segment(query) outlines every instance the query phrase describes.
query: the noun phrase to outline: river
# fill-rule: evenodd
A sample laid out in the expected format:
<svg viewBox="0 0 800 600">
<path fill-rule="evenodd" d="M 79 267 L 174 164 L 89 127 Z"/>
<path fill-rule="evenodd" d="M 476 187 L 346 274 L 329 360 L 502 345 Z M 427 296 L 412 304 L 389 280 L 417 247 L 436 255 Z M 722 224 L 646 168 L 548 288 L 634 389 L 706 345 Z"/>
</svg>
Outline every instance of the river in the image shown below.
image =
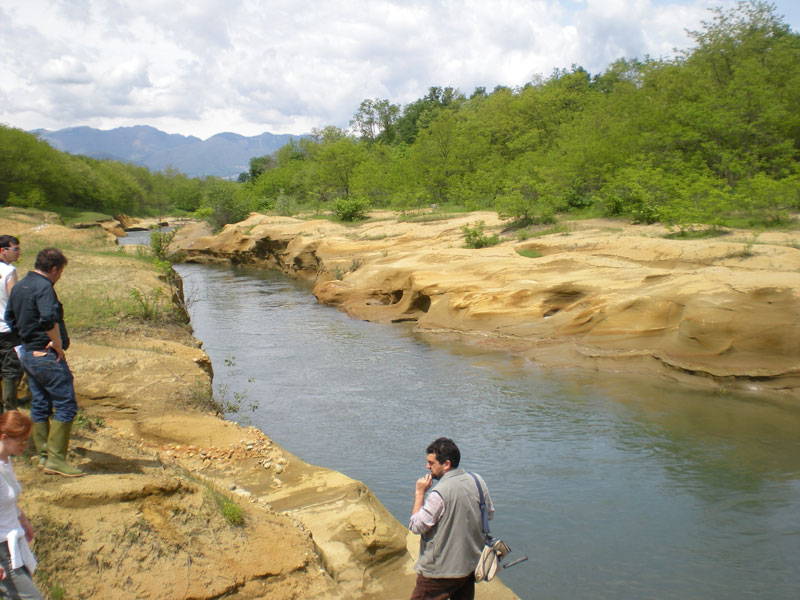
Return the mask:
<svg viewBox="0 0 800 600">
<path fill-rule="evenodd" d="M 702 391 L 656 380 L 540 368 L 515 356 L 413 333 L 411 326 L 364 323 L 316 302 L 308 287 L 274 272 L 178 264 L 191 307 L 192 324 L 215 368 L 215 388 L 243 406 L 232 418 L 256 425 L 281 445 L 308 462 L 335 469 L 364 482 L 402 523 L 407 523 L 415 480 L 425 473 L 424 447 L 437 436 L 451 436 L 461 447 L 464 467 L 480 472 L 487 480 L 497 511 L 491 530 L 513 548 L 509 560 L 528 554 L 529 560 L 501 573 L 501 579 L 523 599 L 798 599 L 800 592 L 800 402 L 766 396 Z"/>
</svg>

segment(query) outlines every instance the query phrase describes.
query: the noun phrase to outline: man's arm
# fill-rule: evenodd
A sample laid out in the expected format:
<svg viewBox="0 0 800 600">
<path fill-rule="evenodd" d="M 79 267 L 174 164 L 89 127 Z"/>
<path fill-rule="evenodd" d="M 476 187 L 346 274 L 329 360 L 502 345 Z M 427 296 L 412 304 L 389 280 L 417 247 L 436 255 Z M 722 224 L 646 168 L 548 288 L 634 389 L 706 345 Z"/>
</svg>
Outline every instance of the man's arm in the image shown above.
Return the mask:
<svg viewBox="0 0 800 600">
<path fill-rule="evenodd" d="M 59 326 L 60 312 L 60 305 L 54 291 L 50 289 L 41 290 L 35 297 L 36 307 L 39 314 L 39 325 L 45 328 L 50 341 L 47 346 L 56 352 L 58 362 L 64 358 L 63 342 Z"/>
<path fill-rule="evenodd" d="M 10 296 L 11 290 L 18 280 L 18 276 L 15 268 L 11 273 L 6 281 L 6 288 L 7 296 Z"/>
<path fill-rule="evenodd" d="M 55 351 L 57 355 L 57 362 L 65 358 L 65 353 L 62 347 L 62 342 L 58 322 L 53 327 L 46 332 L 50 340 L 47 346 Z"/>
<path fill-rule="evenodd" d="M 444 513 L 445 507 L 444 500 L 438 492 L 434 491 L 428 495 L 421 507 L 412 514 L 409 524 L 409 529 L 416 534 L 424 534 L 435 526 Z"/>
</svg>

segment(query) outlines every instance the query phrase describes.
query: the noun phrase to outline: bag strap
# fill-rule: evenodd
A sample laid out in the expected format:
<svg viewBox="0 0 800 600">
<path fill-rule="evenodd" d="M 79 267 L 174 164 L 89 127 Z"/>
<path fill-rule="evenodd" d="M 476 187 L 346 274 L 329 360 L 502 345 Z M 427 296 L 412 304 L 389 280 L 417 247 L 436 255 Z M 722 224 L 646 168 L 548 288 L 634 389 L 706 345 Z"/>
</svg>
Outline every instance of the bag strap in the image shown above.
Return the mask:
<svg viewBox="0 0 800 600">
<path fill-rule="evenodd" d="M 478 489 L 479 497 L 479 502 L 481 511 L 482 521 L 482 529 L 484 536 L 488 539 L 490 536 L 487 511 L 484 497 L 480 483 L 476 475 L 470 472 L 469 473 L 474 480 Z"/>
</svg>

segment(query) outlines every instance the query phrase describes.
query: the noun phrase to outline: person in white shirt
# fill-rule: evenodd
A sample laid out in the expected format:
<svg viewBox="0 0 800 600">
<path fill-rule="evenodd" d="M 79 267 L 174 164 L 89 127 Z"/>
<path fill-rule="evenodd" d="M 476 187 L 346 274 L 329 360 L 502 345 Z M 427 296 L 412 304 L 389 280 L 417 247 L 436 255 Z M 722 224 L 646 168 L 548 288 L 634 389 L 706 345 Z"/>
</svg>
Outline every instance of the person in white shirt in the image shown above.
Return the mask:
<svg viewBox="0 0 800 600">
<path fill-rule="evenodd" d="M 13 265 L 20 257 L 21 252 L 19 239 L 10 235 L 0 235 L 0 375 L 2 379 L 2 402 L 0 410 L 16 410 L 18 406 L 17 401 L 18 384 L 22 374 L 22 368 L 15 347 L 21 343 L 17 334 L 13 332 L 5 321 L 5 311 L 11 290 L 18 280 L 17 271 Z"/>
<path fill-rule="evenodd" d="M 30 522 L 19 507 L 17 502 L 22 489 L 14 474 L 10 456 L 19 455 L 27 448 L 32 426 L 30 418 L 18 411 L 8 411 L 0 415 L 0 596 L 16 600 L 44 600 L 42 595 L 32 580 L 32 574 L 36 567 L 37 562 L 28 545 L 34 540 L 34 532 Z"/>
</svg>

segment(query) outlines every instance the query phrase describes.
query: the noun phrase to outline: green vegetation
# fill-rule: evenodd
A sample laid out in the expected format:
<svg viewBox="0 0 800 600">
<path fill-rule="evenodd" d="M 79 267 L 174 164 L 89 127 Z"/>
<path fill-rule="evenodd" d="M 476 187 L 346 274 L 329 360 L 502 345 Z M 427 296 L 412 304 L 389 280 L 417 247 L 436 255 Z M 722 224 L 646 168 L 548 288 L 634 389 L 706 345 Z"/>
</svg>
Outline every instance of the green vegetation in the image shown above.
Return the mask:
<svg viewBox="0 0 800 600">
<path fill-rule="evenodd" d="M 227 523 L 240 527 L 244 525 L 243 509 L 231 499 L 220 492 L 209 489 L 214 501 L 221 514 Z"/>
<path fill-rule="evenodd" d="M 216 488 L 206 480 L 202 479 L 186 471 L 185 477 L 205 489 L 205 497 L 210 500 L 227 524 L 238 527 L 245 527 L 244 510 L 232 499 L 225 493 Z"/>
<path fill-rule="evenodd" d="M 167 248 L 170 243 L 176 234 L 177 230 L 174 229 L 168 232 L 154 231 L 150 234 L 150 247 L 155 258 L 162 261 L 167 260 Z"/>
<path fill-rule="evenodd" d="M 485 224 L 482 220 L 472 225 L 472 227 L 465 225 L 461 228 L 465 238 L 465 247 L 476 249 L 483 248 L 495 245 L 500 242 L 499 236 L 496 234 L 489 236 L 484 233 Z"/>
<path fill-rule="evenodd" d="M 236 183 L 215 178 L 190 179 L 171 169 L 156 174 L 132 165 L 63 154 L 29 134 L 0 126 L 0 203 L 76 213 L 68 219 L 83 219 L 79 212 L 144 214 L 191 213 L 204 218 L 216 229 L 245 218 L 251 211 L 330 213 L 342 222 L 362 219 L 370 207 L 416 212 L 439 207 L 494 210 L 515 229 L 555 223 L 555 215 L 618 217 L 642 224 L 659 222 L 685 229 L 694 224 L 754 227 L 795 227 L 793 212 L 800 209 L 800 36 L 779 19 L 772 4 L 751 0 L 729 9 L 715 8 L 701 30 L 690 32 L 693 46 L 672 59 L 620 58 L 601 73 L 591 74 L 577 64 L 517 88 L 476 89 L 469 97 L 450 87 L 431 87 L 425 96 L 403 107 L 381 99 L 364 99 L 351 121 L 351 132 L 330 126 L 287 144 L 270 156 L 255 157 Z"/>
<path fill-rule="evenodd" d="M 346 222 L 350 222 L 364 219 L 369 208 L 369 202 L 363 199 L 356 199 L 338 198 L 334 204 L 334 211 L 339 219 Z"/>
<path fill-rule="evenodd" d="M 73 422 L 73 425 L 76 430 L 81 430 L 94 431 L 105 426 L 105 422 L 103 418 L 99 416 L 94 416 L 92 417 L 87 415 L 83 411 L 79 410 Z"/>
<path fill-rule="evenodd" d="M 351 121 L 353 135 L 331 126 L 285 146 L 268 159 L 253 159 L 248 185 L 254 195 L 276 202 L 280 193 L 293 199 L 295 207 L 312 206 L 318 212 L 341 199 L 367 199 L 371 207 L 415 211 L 435 205 L 495 210 L 515 228 L 555 223 L 555 214 L 620 217 L 638 223 L 660 222 L 681 227 L 696 222 L 720 226 L 740 221 L 750 227 L 793 226 L 791 212 L 800 209 L 800 37 L 781 21 L 771 4 L 750 0 L 730 9 L 716 8 L 701 30 L 690 33 L 694 45 L 673 60 L 621 59 L 594 76 L 578 66 L 558 70 L 515 90 L 500 86 L 490 93 L 480 87 L 468 97 L 453 88 L 432 87 L 426 96 L 401 108 L 386 100 L 364 100 Z"/>
<path fill-rule="evenodd" d="M 528 258 L 539 258 L 542 256 L 541 253 L 531 249 L 522 249 L 516 251 L 518 255 Z"/>
</svg>

